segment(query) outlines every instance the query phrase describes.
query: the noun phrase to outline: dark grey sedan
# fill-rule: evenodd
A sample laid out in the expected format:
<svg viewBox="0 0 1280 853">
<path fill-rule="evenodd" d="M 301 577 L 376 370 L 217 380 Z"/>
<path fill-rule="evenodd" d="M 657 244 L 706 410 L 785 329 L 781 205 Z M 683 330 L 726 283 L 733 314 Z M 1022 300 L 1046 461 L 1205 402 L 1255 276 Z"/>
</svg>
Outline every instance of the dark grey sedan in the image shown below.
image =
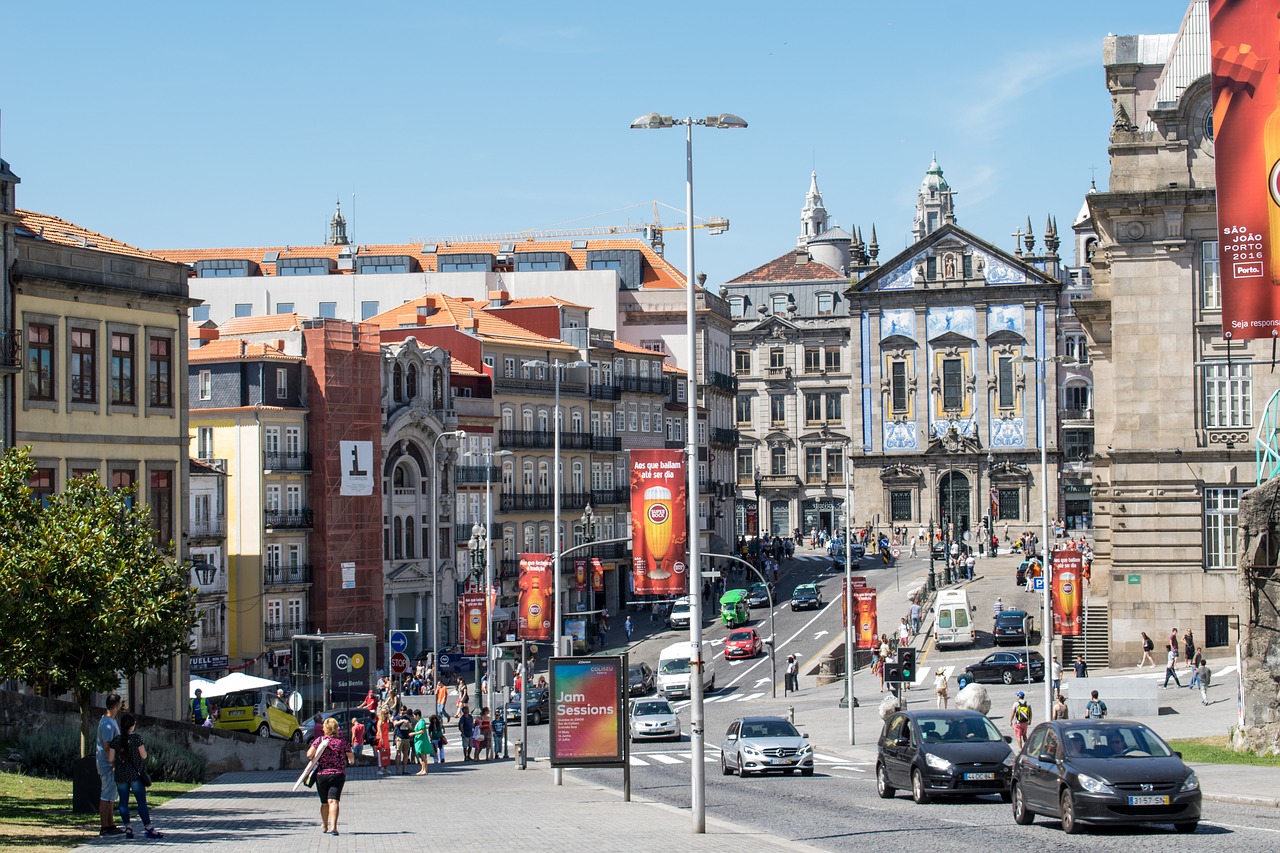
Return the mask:
<svg viewBox="0 0 1280 853">
<path fill-rule="evenodd" d="M 881 798 L 892 798 L 899 788 L 909 788 L 916 803 L 922 804 L 940 796 L 999 794 L 1007 803 L 1013 757 L 1007 737 L 1001 736 L 989 719 L 976 711 L 958 710 L 901 711 L 888 717 L 879 740 L 876 765 L 877 792 Z"/>
</svg>

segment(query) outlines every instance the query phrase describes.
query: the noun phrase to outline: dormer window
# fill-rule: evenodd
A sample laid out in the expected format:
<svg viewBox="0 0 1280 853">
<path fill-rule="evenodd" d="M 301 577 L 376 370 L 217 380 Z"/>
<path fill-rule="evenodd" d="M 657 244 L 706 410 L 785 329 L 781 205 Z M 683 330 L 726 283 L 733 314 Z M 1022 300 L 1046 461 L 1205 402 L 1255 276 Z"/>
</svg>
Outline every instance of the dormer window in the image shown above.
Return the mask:
<svg viewBox="0 0 1280 853">
<path fill-rule="evenodd" d="M 835 308 L 835 293 L 826 292 L 816 294 L 817 306 L 817 313 L 820 315 L 829 315 L 834 314 Z"/>
<path fill-rule="evenodd" d="M 788 296 L 785 294 L 773 294 L 771 297 L 771 310 L 773 314 L 784 314 L 788 309 Z"/>
<path fill-rule="evenodd" d="M 730 298 L 731 317 L 736 318 L 741 318 L 745 317 L 746 311 L 746 299 L 742 296 L 735 296 Z"/>
</svg>

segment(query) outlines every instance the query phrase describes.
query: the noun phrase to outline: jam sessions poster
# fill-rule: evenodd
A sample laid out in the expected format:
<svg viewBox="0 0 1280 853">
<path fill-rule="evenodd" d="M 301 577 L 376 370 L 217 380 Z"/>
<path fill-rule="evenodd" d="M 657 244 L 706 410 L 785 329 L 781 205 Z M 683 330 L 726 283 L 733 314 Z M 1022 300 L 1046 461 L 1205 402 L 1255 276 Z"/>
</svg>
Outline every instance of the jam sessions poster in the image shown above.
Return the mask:
<svg viewBox="0 0 1280 853">
<path fill-rule="evenodd" d="M 1235 339 L 1268 338 L 1280 332 L 1280 192 L 1280 30 L 1274 0 L 1210 0 L 1210 24 L 1214 146 L 1223 333 Z"/>
<path fill-rule="evenodd" d="M 681 450 L 632 450 L 630 479 L 632 519 L 632 572 L 635 594 L 684 595 L 687 590 L 687 501 L 684 457 Z"/>
</svg>

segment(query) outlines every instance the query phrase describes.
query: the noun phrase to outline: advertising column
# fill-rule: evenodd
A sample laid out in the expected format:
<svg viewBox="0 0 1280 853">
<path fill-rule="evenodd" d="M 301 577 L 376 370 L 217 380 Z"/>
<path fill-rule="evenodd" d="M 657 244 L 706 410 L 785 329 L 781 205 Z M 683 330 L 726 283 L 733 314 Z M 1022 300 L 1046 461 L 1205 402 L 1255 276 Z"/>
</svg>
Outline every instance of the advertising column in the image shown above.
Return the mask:
<svg viewBox="0 0 1280 853">
<path fill-rule="evenodd" d="M 549 666 L 551 699 L 550 763 L 560 767 L 601 766 L 622 766 L 626 760 L 625 748 L 626 726 L 623 694 L 626 669 L 623 657 L 558 658 L 551 658 Z"/>
<path fill-rule="evenodd" d="M 687 550 L 688 540 L 686 478 L 683 452 L 679 450 L 631 450 L 632 564 L 633 588 L 637 595 L 651 594 L 677 596 L 687 593 Z"/>
</svg>

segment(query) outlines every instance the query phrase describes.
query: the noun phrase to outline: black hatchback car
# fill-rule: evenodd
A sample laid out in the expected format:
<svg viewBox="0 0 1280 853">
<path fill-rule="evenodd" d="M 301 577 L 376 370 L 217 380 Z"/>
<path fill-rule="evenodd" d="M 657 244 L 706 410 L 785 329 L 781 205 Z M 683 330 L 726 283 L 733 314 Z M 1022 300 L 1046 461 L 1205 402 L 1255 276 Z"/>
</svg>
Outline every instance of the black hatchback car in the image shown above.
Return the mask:
<svg viewBox="0 0 1280 853">
<path fill-rule="evenodd" d="M 1084 823 L 1115 824 L 1171 823 L 1178 832 L 1189 833 L 1196 831 L 1201 815 L 1202 796 L 1197 776 L 1153 730 L 1138 722 L 1087 719 L 1041 723 L 1031 734 L 1014 764 L 1012 779 L 1013 814 L 1015 822 L 1026 826 L 1039 814 L 1059 818 L 1065 833 L 1077 833 Z"/>
<path fill-rule="evenodd" d="M 995 616 L 993 628 L 993 644 L 997 646 L 1004 645 L 1025 645 L 1028 640 L 1026 621 L 1027 614 L 1021 610 L 1006 610 Z"/>
<path fill-rule="evenodd" d="M 965 671 L 971 681 L 991 683 L 1001 682 L 1005 684 L 1025 683 L 1029 681 L 1043 681 L 1045 674 L 1045 662 L 1043 656 L 1037 651 L 1032 650 L 1028 652 L 1020 651 L 996 651 L 988 655 L 980 662 L 966 666 Z M 1030 669 L 1030 679 L 1028 679 L 1028 665 Z"/>
<path fill-rule="evenodd" d="M 655 675 L 652 669 L 646 662 L 630 663 L 628 670 L 628 695 L 642 695 L 647 694 L 653 690 L 655 685 Z"/>
<path fill-rule="evenodd" d="M 528 692 L 527 704 L 528 724 L 536 725 L 549 720 L 549 688 L 530 688 Z M 513 693 L 511 699 L 504 708 L 504 714 L 506 721 L 519 723 L 521 719 L 521 697 L 519 693 Z"/>
<path fill-rule="evenodd" d="M 1007 803 L 1010 795 L 1010 774 L 1013 758 L 1008 736 L 1002 736 L 985 716 L 975 711 L 959 710 L 907 711 L 891 715 L 886 722 L 879 740 L 876 767 L 877 792 L 881 798 L 893 798 L 899 788 L 909 788 L 916 803 L 923 804 L 936 797 L 984 794 L 999 794 Z"/>
</svg>

